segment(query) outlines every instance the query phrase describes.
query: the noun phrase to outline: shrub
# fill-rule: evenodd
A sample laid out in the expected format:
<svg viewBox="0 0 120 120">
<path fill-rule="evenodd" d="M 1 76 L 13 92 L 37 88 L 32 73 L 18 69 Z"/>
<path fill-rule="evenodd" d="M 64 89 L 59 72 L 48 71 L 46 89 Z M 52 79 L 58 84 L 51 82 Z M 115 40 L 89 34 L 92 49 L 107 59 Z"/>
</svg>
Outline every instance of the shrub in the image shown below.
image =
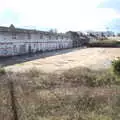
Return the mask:
<svg viewBox="0 0 120 120">
<path fill-rule="evenodd" d="M 0 67 L 0 75 L 4 75 L 6 72 L 4 68 L 2 67 Z"/>
<path fill-rule="evenodd" d="M 120 57 L 116 58 L 118 59 L 112 61 L 112 70 L 115 75 L 119 77 L 120 77 Z"/>
</svg>

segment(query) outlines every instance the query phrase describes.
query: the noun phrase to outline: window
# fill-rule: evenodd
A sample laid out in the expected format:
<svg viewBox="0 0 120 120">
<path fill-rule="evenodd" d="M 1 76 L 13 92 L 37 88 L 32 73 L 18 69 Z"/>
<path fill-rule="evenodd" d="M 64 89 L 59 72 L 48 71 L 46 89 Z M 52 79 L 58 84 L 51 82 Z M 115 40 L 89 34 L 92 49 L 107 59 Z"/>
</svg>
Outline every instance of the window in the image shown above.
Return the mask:
<svg viewBox="0 0 120 120">
<path fill-rule="evenodd" d="M 43 39 L 43 35 L 41 33 L 40 35 L 40 39 Z"/>
<path fill-rule="evenodd" d="M 12 33 L 12 39 L 16 39 L 16 33 Z"/>
<path fill-rule="evenodd" d="M 61 36 L 61 39 L 63 39 L 63 36 Z"/>
<path fill-rule="evenodd" d="M 28 39 L 31 39 L 31 35 L 32 34 L 28 33 Z"/>
<path fill-rule="evenodd" d="M 51 36 L 49 36 L 49 40 L 51 40 Z"/>
</svg>

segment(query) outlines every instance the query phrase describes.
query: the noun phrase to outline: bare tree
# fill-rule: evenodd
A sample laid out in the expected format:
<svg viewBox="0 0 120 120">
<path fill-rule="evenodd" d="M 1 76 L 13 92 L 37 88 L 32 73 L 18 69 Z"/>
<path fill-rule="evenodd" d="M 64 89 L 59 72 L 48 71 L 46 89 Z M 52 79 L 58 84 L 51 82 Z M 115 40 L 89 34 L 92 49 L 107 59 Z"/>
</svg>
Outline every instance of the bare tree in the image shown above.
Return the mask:
<svg viewBox="0 0 120 120">
<path fill-rule="evenodd" d="M 57 33 L 57 29 L 50 29 L 49 32 L 52 33 Z"/>
</svg>

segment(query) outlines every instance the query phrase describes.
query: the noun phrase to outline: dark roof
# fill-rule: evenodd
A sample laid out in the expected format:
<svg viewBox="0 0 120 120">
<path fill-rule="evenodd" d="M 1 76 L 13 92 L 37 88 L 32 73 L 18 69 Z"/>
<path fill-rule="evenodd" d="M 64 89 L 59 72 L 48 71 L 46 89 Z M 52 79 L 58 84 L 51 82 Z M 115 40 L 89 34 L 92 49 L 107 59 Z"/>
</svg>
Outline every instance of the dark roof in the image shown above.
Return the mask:
<svg viewBox="0 0 120 120">
<path fill-rule="evenodd" d="M 67 36 L 66 37 L 69 35 L 62 33 L 52 33 L 47 31 L 43 31 L 32 29 L 16 28 L 15 27 L 12 23 L 10 26 L 11 27 L 8 27 L 0 26 L 0 32 L 10 32 L 23 33 L 40 33 L 46 35 L 50 36 L 48 35 L 60 36 L 65 36 L 63 37 Z"/>
<path fill-rule="evenodd" d="M 41 33 L 50 34 L 49 32 L 45 31 L 41 31 L 33 29 L 29 29 L 19 28 L 14 28 L 16 27 L 12 24 L 11 23 L 10 27 L 8 27 L 0 26 L 0 31 L 3 32 L 18 32 L 29 33 L 33 33 L 37 32 Z"/>
</svg>

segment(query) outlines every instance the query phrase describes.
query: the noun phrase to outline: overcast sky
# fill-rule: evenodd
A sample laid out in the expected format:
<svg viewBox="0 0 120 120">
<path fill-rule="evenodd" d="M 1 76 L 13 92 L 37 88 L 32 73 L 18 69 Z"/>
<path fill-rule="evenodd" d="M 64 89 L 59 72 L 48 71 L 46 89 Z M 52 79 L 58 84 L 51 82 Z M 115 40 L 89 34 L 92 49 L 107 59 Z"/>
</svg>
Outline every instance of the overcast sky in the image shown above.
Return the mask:
<svg viewBox="0 0 120 120">
<path fill-rule="evenodd" d="M 18 27 L 27 27 L 39 29 L 43 30 L 52 28 L 56 28 L 59 32 L 64 32 L 70 30 L 78 31 L 83 30 L 105 30 L 107 26 L 108 28 L 109 26 L 109 22 L 111 25 L 111 21 L 117 20 L 120 19 L 120 9 L 119 4 L 120 6 L 120 0 L 0 0 L 0 25 L 3 26 L 9 26 L 11 23 Z"/>
</svg>

